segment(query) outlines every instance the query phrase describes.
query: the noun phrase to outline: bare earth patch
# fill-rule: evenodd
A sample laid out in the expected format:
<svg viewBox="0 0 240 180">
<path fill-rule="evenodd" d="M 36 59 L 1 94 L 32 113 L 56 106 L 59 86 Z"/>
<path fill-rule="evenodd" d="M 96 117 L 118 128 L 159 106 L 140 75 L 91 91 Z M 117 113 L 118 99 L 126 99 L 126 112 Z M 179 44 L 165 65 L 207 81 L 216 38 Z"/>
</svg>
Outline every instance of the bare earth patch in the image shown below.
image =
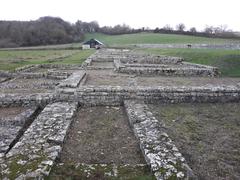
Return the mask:
<svg viewBox="0 0 240 180">
<path fill-rule="evenodd" d="M 105 68 L 114 68 L 113 63 L 114 62 L 93 62 L 91 66 Z"/>
<path fill-rule="evenodd" d="M 105 70 L 98 71 L 92 70 L 94 71 L 87 71 L 87 78 L 86 85 L 96 85 L 94 86 L 103 85 L 121 86 L 128 86 L 134 80 L 134 76 L 130 76 L 130 75 L 114 73 L 113 71 Z"/>
<path fill-rule="evenodd" d="M 183 154 L 191 168 L 192 168 L 195 174 L 201 179 L 240 179 L 240 137 L 240 107 L 238 103 L 214 104 L 207 103 L 209 104 L 183 104 L 161 105 L 148 105 L 158 120 L 164 122 L 167 127 L 162 130 L 168 133 L 170 137 Z"/>
<path fill-rule="evenodd" d="M 101 163 L 106 164 L 111 164 L 111 163 L 119 165 L 129 164 L 133 165 L 140 164 L 146 164 L 143 158 L 137 141 L 134 136 L 133 132 L 129 126 L 123 107 L 92 107 L 90 108 L 80 108 L 75 119 L 72 124 L 68 135 L 66 139 L 61 156 L 61 162 L 66 163 L 78 163 L 97 164 Z"/>
</svg>

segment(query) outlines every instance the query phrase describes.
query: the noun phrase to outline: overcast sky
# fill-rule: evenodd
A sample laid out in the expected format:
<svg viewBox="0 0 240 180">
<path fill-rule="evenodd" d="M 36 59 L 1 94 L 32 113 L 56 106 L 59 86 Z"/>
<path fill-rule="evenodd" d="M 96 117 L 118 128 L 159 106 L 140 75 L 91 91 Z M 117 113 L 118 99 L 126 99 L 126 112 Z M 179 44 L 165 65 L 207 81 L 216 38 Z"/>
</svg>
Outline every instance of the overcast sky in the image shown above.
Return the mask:
<svg viewBox="0 0 240 180">
<path fill-rule="evenodd" d="M 168 24 L 175 28 L 176 24 L 183 23 L 189 28 L 195 26 L 198 30 L 202 30 L 207 25 L 211 25 L 215 26 L 222 25 L 227 25 L 231 30 L 240 31 L 240 0 L 1 0 L 0 5 L 1 6 L 0 15 L 0 20 L 35 20 L 43 16 L 55 16 L 60 17 L 67 21 L 74 23 L 78 20 L 87 21 L 97 20 L 101 27 L 105 25 L 127 24 L 134 28 L 145 27 L 155 28 L 156 27 L 162 27 Z"/>
</svg>

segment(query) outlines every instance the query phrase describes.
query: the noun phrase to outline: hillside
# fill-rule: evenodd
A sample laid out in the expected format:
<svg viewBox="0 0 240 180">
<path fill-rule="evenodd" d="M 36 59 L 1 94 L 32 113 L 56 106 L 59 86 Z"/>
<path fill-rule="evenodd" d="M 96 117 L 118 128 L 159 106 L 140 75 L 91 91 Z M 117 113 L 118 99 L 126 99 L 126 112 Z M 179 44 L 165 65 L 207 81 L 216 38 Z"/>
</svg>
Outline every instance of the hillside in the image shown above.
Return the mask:
<svg viewBox="0 0 240 180">
<path fill-rule="evenodd" d="M 140 33 L 134 34 L 114 35 L 107 35 L 99 33 L 89 33 L 85 35 L 85 40 L 92 38 L 95 38 L 110 46 L 120 45 L 141 44 L 168 44 L 179 43 L 177 44 L 186 43 L 191 43 L 212 44 L 218 44 L 233 43 L 240 42 L 239 40 L 228 39 L 212 38 L 200 37 L 185 35 L 164 34 L 154 33 Z"/>
</svg>

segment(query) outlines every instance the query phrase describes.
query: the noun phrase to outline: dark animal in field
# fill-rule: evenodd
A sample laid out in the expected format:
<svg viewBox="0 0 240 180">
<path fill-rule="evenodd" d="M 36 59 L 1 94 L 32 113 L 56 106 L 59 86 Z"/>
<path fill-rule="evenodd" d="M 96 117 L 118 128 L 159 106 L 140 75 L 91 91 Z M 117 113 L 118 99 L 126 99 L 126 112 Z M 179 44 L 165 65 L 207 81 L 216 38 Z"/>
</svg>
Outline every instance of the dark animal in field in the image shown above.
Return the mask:
<svg viewBox="0 0 240 180">
<path fill-rule="evenodd" d="M 187 44 L 187 47 L 190 48 L 193 46 L 191 44 Z"/>
</svg>

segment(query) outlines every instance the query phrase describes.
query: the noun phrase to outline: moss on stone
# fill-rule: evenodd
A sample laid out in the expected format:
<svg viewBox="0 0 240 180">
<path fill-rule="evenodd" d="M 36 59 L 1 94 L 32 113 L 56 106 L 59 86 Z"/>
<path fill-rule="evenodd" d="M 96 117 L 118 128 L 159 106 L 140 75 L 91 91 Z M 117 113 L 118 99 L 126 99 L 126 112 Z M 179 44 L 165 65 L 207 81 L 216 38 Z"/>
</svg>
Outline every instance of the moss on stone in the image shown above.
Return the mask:
<svg viewBox="0 0 240 180">
<path fill-rule="evenodd" d="M 29 160 L 27 156 L 21 155 L 17 155 L 12 159 L 8 167 L 9 167 L 9 174 L 6 176 L 10 179 L 15 179 L 22 174 L 26 174 L 28 172 L 32 172 L 38 169 L 39 164 L 47 158 L 45 156 L 41 156 L 38 158 L 33 160 Z M 24 164 L 17 163 L 21 160 L 24 161 L 26 161 L 26 163 Z"/>
</svg>

